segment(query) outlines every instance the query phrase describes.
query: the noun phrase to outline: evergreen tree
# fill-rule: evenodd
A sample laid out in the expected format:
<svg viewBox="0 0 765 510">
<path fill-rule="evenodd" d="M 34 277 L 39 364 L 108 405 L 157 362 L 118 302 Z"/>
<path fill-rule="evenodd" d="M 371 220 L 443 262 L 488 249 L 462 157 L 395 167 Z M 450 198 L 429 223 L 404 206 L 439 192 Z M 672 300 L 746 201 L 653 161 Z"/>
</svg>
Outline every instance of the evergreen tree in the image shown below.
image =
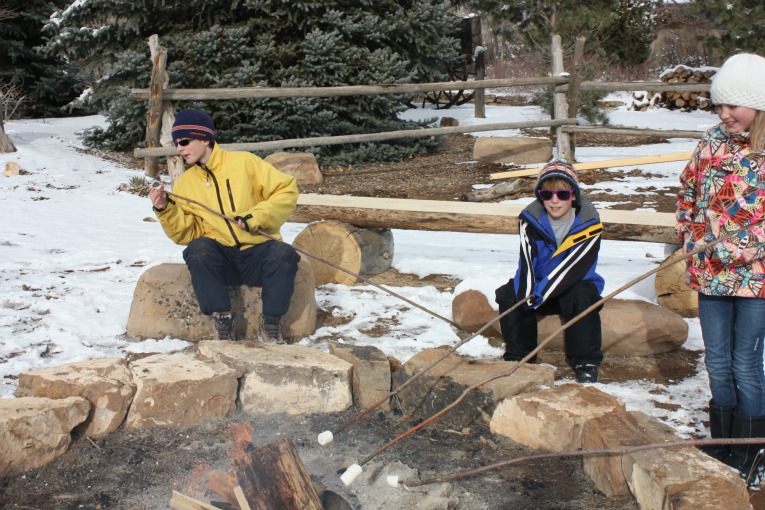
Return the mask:
<svg viewBox="0 0 765 510">
<path fill-rule="evenodd" d="M 712 27 L 722 31 L 719 36 L 705 36 L 701 38 L 705 43 L 720 49 L 725 57 L 741 52 L 750 52 L 765 55 L 765 26 L 763 22 L 765 18 L 765 4 L 760 0 L 696 0 L 690 7 L 692 11 L 700 14 L 709 21 Z"/>
<path fill-rule="evenodd" d="M 53 38 L 48 48 L 83 64 L 83 71 L 98 78 L 87 100 L 106 115 L 109 126 L 103 130 L 91 130 L 86 141 L 92 145 L 115 149 L 128 149 L 140 144 L 144 138 L 146 103 L 128 99 L 130 88 L 147 88 L 152 64 L 148 55 L 147 38 L 159 33 L 160 44 L 168 50 L 168 72 L 172 88 L 277 87 L 321 87 L 439 81 L 446 78 L 443 70 L 458 57 L 458 42 L 449 36 L 456 21 L 447 3 L 441 0 L 344 0 L 308 1 L 266 0 L 168 2 L 153 0 L 89 0 L 77 3 L 56 15 L 48 28 Z M 177 103 L 175 108 L 196 107 L 210 112 L 219 128 L 218 139 L 222 142 L 257 141 L 376 132 L 419 127 L 420 123 L 405 123 L 397 120 L 403 98 L 385 95 L 344 97 L 216 101 Z M 364 156 L 390 160 L 403 158 L 433 142 L 422 141 L 316 148 L 315 152 L 327 161 L 350 163 Z"/>
<path fill-rule="evenodd" d="M 17 98 L 24 97 L 25 101 L 19 103 L 15 112 L 15 116 L 59 116 L 65 114 L 60 108 L 69 103 L 81 93 L 84 87 L 82 81 L 72 74 L 68 65 L 62 60 L 56 57 L 45 56 L 39 49 L 44 42 L 41 30 L 51 15 L 58 8 L 53 2 L 45 0 L 3 0 L 1 9 L 10 14 L 0 19 L 0 87 L 6 90 L 15 89 Z M 59 5 L 64 3 L 58 0 Z"/>
</svg>

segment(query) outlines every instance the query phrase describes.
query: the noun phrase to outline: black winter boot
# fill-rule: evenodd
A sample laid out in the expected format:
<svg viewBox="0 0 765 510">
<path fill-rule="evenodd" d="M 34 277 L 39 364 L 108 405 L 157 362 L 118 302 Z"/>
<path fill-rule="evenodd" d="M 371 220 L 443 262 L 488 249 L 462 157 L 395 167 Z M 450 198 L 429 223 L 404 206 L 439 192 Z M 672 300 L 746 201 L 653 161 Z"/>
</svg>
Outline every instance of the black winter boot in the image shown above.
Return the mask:
<svg viewBox="0 0 765 510">
<path fill-rule="evenodd" d="M 734 413 L 731 434 L 731 438 L 764 438 L 762 443 L 746 445 L 730 445 L 731 452 L 725 460 L 726 464 L 738 470 L 747 483 L 751 487 L 757 486 L 762 482 L 765 469 L 765 462 L 760 452 L 765 446 L 765 416 L 749 417 L 742 417 Z"/>
<path fill-rule="evenodd" d="M 731 437 L 731 433 L 733 420 L 733 416 L 737 406 L 720 406 L 716 404 L 710 399 L 709 406 L 710 428 L 710 435 L 712 439 L 727 439 Z M 707 445 L 705 446 L 700 446 L 699 449 L 710 456 L 722 462 L 724 462 L 727 457 L 730 453 L 730 445 Z"/>
<path fill-rule="evenodd" d="M 235 312 L 230 310 L 226 312 L 213 312 L 212 314 L 215 324 L 216 340 L 236 340 L 235 333 L 235 327 L 236 321 Z"/>
</svg>

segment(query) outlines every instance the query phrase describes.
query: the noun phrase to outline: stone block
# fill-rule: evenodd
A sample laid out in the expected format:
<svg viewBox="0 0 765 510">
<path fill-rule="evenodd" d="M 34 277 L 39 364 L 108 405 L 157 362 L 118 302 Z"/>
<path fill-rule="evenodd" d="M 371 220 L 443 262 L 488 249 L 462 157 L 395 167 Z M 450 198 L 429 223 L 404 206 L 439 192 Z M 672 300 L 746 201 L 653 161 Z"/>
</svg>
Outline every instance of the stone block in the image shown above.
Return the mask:
<svg viewBox="0 0 765 510">
<path fill-rule="evenodd" d="M 296 414 L 341 412 L 352 405 L 352 365 L 337 357 L 309 347 L 294 345 L 278 345 L 267 343 L 251 342 L 204 341 L 198 344 L 198 353 L 202 357 L 231 366 L 243 375 L 239 390 L 239 399 L 242 409 L 249 413 L 270 415 L 279 413 Z"/>
<path fill-rule="evenodd" d="M 520 165 L 542 163 L 548 162 L 552 157 L 552 141 L 546 138 L 512 137 L 490 137 L 477 137 L 474 146 L 473 159 L 483 163 L 512 163 Z"/>
<path fill-rule="evenodd" d="M 625 478 L 635 499 L 642 510 L 717 510 L 721 508 L 728 510 L 750 510 L 749 495 L 745 483 L 735 471 L 694 447 L 646 450 L 626 455 L 622 463 Z"/>
<path fill-rule="evenodd" d="M 192 288 L 190 274 L 185 264 L 165 263 L 150 268 L 141 275 L 135 289 L 127 325 L 127 335 L 132 337 L 161 339 L 167 336 L 192 341 L 214 338 L 214 321 L 200 312 L 198 302 Z M 296 341 L 315 332 L 317 310 L 313 269 L 306 256 L 302 256 L 298 266 L 294 291 L 287 314 L 283 318 L 285 328 L 292 341 Z M 239 339 L 257 338 L 262 304 L 261 287 L 237 286 L 229 289 L 232 305 L 237 314 L 236 331 Z"/>
<path fill-rule="evenodd" d="M 21 171 L 20 165 L 15 162 L 8 162 L 5 167 L 4 175 L 9 177 L 12 176 L 18 176 Z"/>
<path fill-rule="evenodd" d="M 186 427 L 224 416 L 236 408 L 238 382 L 241 372 L 221 363 L 198 359 L 187 354 L 156 354 L 134 361 L 129 364 L 136 387 L 136 392 L 125 422 L 125 427 L 135 429 L 157 426 L 169 426 Z"/>
<path fill-rule="evenodd" d="M 122 424 L 132 401 L 135 390 L 131 374 L 124 359 L 104 358 L 45 368 L 20 374 L 15 395 L 19 397 L 42 397 L 60 399 L 75 396 L 83 397 L 91 403 L 91 410 L 87 420 L 78 427 L 78 431 L 88 436 L 93 437 L 113 432 Z"/>
<path fill-rule="evenodd" d="M 672 352 L 680 348 L 687 339 L 688 333 L 688 324 L 681 316 L 665 308 L 644 301 L 611 299 L 605 303 L 600 312 L 602 336 L 602 348 L 605 353 L 623 356 L 648 356 L 661 353 Z M 485 295 L 477 290 L 468 290 L 455 296 L 452 305 L 452 315 L 456 323 L 467 331 L 474 332 L 498 314 L 498 310 L 493 309 Z M 543 341 L 563 324 L 559 315 L 538 315 L 538 340 Z M 564 350 L 564 333 L 559 333 L 545 348 L 556 350 Z M 500 324 L 496 323 L 484 333 L 484 336 L 493 337 L 492 330 L 501 331 Z"/>
<path fill-rule="evenodd" d="M 266 157 L 265 160 L 271 164 L 278 170 L 292 176 L 296 179 L 298 186 L 305 185 L 321 185 L 324 181 L 323 174 L 321 173 L 315 155 L 311 153 L 276 152 Z"/>
<path fill-rule="evenodd" d="M 34 397 L 24 397 L 15 399 L 0 399 L 0 478 L 18 475 L 29 469 L 41 467 L 64 453 L 71 443 L 71 431 L 87 419 L 90 409 L 90 404 L 86 399 L 79 397 L 71 397 L 60 399 L 53 399 Z"/>
<path fill-rule="evenodd" d="M 625 413 L 611 413 L 589 420 L 582 429 L 582 450 L 592 450 L 618 448 L 669 441 L 680 440 L 672 428 L 659 422 L 642 412 L 627 412 Z M 622 469 L 623 455 L 594 455 L 583 457 L 583 469 L 599 490 L 609 497 L 630 495 L 630 491 Z"/>
<path fill-rule="evenodd" d="M 428 418 L 440 411 L 459 397 L 465 389 L 493 376 L 510 371 L 516 364 L 503 361 L 481 360 L 471 360 L 455 354 L 451 354 L 396 395 L 399 403 L 405 413 L 416 418 Z M 551 386 L 554 382 L 554 367 L 547 365 L 524 365 L 510 377 L 502 377 L 486 383 L 469 392 L 466 398 L 457 406 L 444 415 L 438 421 L 452 427 L 468 427 L 475 423 L 488 422 L 497 405 L 506 398 L 537 389 L 541 386 Z M 443 348 L 423 350 L 409 360 L 397 371 L 393 374 L 393 388 L 396 389 L 413 375 L 431 364 L 449 349 Z"/>
<path fill-rule="evenodd" d="M 566 384 L 555 387 L 523 394 L 507 399 L 498 406 L 490 422 L 490 429 L 494 433 L 506 436 L 517 442 L 532 448 L 548 451 L 572 451 L 580 448 L 582 431 L 585 424 L 589 420 L 606 414 L 624 412 L 624 404 L 614 397 L 594 387 L 575 384 Z"/>
<path fill-rule="evenodd" d="M 329 353 L 350 363 L 353 367 L 353 401 L 364 409 L 376 403 L 387 396 L 391 390 L 391 365 L 386 355 L 379 348 L 372 346 L 360 346 L 330 342 L 329 347 Z M 390 410 L 389 398 L 378 407 L 383 410 Z"/>
</svg>

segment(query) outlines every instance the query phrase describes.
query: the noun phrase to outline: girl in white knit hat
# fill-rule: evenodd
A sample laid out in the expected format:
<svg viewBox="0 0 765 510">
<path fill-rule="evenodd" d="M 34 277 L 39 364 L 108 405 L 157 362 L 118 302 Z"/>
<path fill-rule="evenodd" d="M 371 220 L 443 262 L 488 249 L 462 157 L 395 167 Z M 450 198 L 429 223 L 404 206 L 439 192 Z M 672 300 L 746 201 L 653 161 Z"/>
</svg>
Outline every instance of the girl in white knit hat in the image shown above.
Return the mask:
<svg viewBox="0 0 765 510">
<path fill-rule="evenodd" d="M 699 312 L 712 398 L 709 404 L 711 438 L 742 438 L 765 437 L 765 365 L 763 361 L 765 337 L 765 229 L 760 224 L 731 237 L 709 249 L 688 259 L 686 277 L 688 285 L 699 293 Z M 681 185 L 677 210 L 677 232 L 687 252 L 722 235 L 762 221 L 765 217 L 765 58 L 752 54 L 739 54 L 729 58 L 712 79 L 711 100 L 716 106 L 721 123 L 706 132 L 680 177 Z M 750 485 L 761 483 L 764 464 L 758 455 L 765 443 L 761 445 L 724 446 L 705 448 L 706 452 L 738 470 Z"/>
</svg>

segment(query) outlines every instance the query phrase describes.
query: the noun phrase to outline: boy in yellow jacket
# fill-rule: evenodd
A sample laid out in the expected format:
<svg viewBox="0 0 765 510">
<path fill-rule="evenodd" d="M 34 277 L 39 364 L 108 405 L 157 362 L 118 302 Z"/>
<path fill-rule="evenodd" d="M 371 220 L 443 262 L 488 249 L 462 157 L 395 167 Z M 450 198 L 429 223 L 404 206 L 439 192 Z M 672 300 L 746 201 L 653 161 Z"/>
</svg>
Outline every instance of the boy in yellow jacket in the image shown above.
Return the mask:
<svg viewBox="0 0 765 510">
<path fill-rule="evenodd" d="M 213 120 L 207 113 L 197 110 L 183 110 L 177 114 L 171 134 L 176 148 L 189 166 L 174 185 L 174 194 L 200 202 L 237 222 L 226 220 L 193 203 L 182 200 L 172 200 L 162 188 L 152 188 L 149 194 L 155 212 L 166 234 L 177 244 L 186 245 L 183 254 L 202 313 L 214 317 L 217 338 L 235 340 L 235 313 L 231 308 L 228 287 L 242 284 L 262 287 L 263 312 L 260 318 L 260 338 L 264 341 L 284 343 L 280 319 L 288 310 L 300 256 L 289 244 L 266 238 L 260 230 L 280 240 L 280 228 L 295 208 L 298 196 L 295 178 L 276 170 L 273 166 L 251 153 L 225 150 L 215 143 L 215 130 Z"/>
</svg>

